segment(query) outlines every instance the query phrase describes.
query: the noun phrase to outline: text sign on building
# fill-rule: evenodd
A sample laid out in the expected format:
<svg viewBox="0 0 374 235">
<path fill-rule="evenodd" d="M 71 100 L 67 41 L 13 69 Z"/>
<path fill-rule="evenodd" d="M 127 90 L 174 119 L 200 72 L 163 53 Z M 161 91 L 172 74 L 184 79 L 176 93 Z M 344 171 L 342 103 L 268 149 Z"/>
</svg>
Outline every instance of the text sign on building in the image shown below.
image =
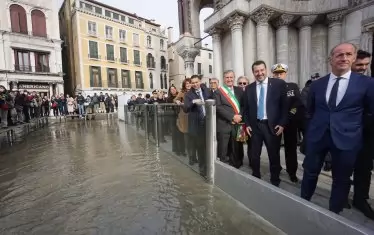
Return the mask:
<svg viewBox="0 0 374 235">
<path fill-rule="evenodd" d="M 22 84 L 18 84 L 18 88 L 21 89 L 39 89 L 48 90 L 50 86 L 47 84 L 28 84 L 20 83 Z"/>
</svg>

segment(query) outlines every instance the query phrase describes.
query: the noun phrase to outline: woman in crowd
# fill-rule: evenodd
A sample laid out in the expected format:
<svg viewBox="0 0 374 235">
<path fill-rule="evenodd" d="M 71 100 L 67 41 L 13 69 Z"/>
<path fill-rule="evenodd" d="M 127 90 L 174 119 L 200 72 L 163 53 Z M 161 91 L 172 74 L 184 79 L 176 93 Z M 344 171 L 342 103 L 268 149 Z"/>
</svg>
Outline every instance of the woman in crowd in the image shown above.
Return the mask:
<svg viewBox="0 0 374 235">
<path fill-rule="evenodd" d="M 11 96 L 10 96 L 8 91 L 7 90 L 4 86 L 0 85 L 0 116 L 1 122 L 0 124 L 1 128 L 7 128 L 8 126 L 8 116 L 9 104 L 11 101 Z"/>
<path fill-rule="evenodd" d="M 69 115 L 73 115 L 75 110 L 74 102 L 74 98 L 69 96 L 68 94 L 67 96 L 67 100 L 66 98 L 67 106 L 67 110 Z"/>
</svg>

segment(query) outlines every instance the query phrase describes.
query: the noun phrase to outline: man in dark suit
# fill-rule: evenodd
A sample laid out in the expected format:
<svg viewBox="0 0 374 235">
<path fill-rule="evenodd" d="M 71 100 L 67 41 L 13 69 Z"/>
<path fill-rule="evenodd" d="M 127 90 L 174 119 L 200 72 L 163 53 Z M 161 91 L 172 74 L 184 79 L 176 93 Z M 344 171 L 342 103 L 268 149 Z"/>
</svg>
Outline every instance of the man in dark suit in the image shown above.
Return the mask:
<svg viewBox="0 0 374 235">
<path fill-rule="evenodd" d="M 283 130 L 287 123 L 287 118 L 288 108 L 287 104 L 286 83 L 282 80 L 267 77 L 266 65 L 264 61 L 255 61 L 252 66 L 252 70 L 256 81 L 248 86 L 243 97 L 243 115 L 247 129 L 248 134 L 251 136 L 252 146 L 251 145 L 252 153 L 252 164 L 253 176 L 261 178 L 260 169 L 260 158 L 262 150 L 263 141 L 267 149 L 270 164 L 271 182 L 274 186 L 279 186 L 280 182 L 279 174 L 281 170 L 280 159 L 280 147 L 281 137 Z"/>
<path fill-rule="evenodd" d="M 212 94 L 209 88 L 202 84 L 199 76 L 194 74 L 191 78 L 191 88 L 185 95 L 184 100 L 184 104 L 183 108 L 186 113 L 188 113 L 188 133 L 191 139 L 189 139 L 190 143 L 191 151 L 194 155 L 196 151 L 201 175 L 206 175 L 206 161 L 205 157 L 206 141 L 205 123 L 206 113 L 205 106 L 203 105 L 204 101 L 208 99 L 212 99 Z M 192 159 L 193 156 L 189 156 L 191 165 L 195 159 Z"/>
<path fill-rule="evenodd" d="M 243 165 L 243 159 L 244 155 L 242 143 L 237 141 L 236 137 L 238 125 L 242 122 L 241 107 L 241 103 L 243 92 L 241 88 L 234 86 L 235 76 L 234 72 L 232 70 L 224 71 L 223 85 L 214 93 L 214 99 L 216 100 L 217 126 L 217 153 L 221 161 L 226 162 L 229 156 L 228 162 L 235 167 L 238 168 Z"/>
<path fill-rule="evenodd" d="M 286 169 L 288 174 L 291 181 L 296 183 L 298 180 L 296 174 L 298 166 L 297 154 L 298 134 L 299 131 L 302 127 L 302 123 L 304 116 L 305 111 L 304 106 L 301 100 L 300 90 L 297 84 L 292 82 L 286 82 L 286 90 L 288 102 L 288 123 L 285 129 L 283 134 L 284 146 L 285 157 L 286 163 Z M 279 78 L 285 80 L 287 76 L 288 66 L 284 64 L 279 63 L 272 66 L 271 70 L 274 78 Z"/>
<path fill-rule="evenodd" d="M 374 150 L 373 146 L 374 140 L 374 130 L 373 113 L 366 112 L 364 116 L 363 139 L 363 145 L 362 149 L 358 155 L 354 171 L 354 187 L 353 206 L 359 210 L 366 216 L 371 219 L 374 219 L 374 212 L 371 206 L 367 201 L 369 198 L 369 193 L 371 181 L 371 172 L 373 168 L 373 162 Z M 357 53 L 357 57 L 351 68 L 353 72 L 356 72 L 361 74 L 365 74 L 370 65 L 371 54 L 365 51 L 359 50 Z M 350 206 L 348 203 L 348 209 Z"/>
<path fill-rule="evenodd" d="M 374 110 L 374 99 L 372 91 L 373 87 L 372 83 L 367 77 L 351 71 L 351 67 L 356 58 L 357 49 L 353 44 L 347 43 L 342 43 L 332 49 L 329 59 L 332 70 L 330 74 L 312 83 L 308 98 L 307 109 L 310 119 L 306 135 L 306 154 L 303 165 L 304 169 L 304 174 L 301 189 L 301 197 L 307 200 L 310 200 L 315 190 L 320 172 L 327 152 L 330 151 L 332 158 L 332 176 L 333 180 L 330 201 L 329 209 L 336 213 L 340 213 L 346 204 L 351 182 L 349 177 L 352 175 L 357 156 L 362 146 L 362 141 L 363 115 L 367 106 L 372 114 Z"/>
</svg>

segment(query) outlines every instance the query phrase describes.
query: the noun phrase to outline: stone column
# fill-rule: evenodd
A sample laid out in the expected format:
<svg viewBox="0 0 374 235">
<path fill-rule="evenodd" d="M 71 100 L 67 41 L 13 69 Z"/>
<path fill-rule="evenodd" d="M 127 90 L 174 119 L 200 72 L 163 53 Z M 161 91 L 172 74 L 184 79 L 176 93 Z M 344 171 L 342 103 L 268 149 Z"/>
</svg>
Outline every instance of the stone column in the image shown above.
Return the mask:
<svg viewBox="0 0 374 235">
<path fill-rule="evenodd" d="M 283 63 L 287 65 L 289 64 L 288 60 L 289 56 L 288 54 L 289 50 L 288 45 L 288 25 L 293 21 L 294 17 L 293 15 L 289 15 L 283 14 L 285 15 L 280 16 L 275 23 L 275 27 L 277 28 L 276 35 L 276 48 L 277 52 L 276 56 L 277 60 L 276 63 Z"/>
<path fill-rule="evenodd" d="M 311 73 L 310 68 L 312 64 L 311 45 L 311 35 L 312 27 L 311 27 L 317 17 L 316 15 L 311 15 L 307 16 L 302 16 L 299 21 L 297 25 L 299 28 L 299 62 L 300 60 L 299 69 L 299 85 L 303 87 L 305 85 L 306 81 L 310 79 Z"/>
<path fill-rule="evenodd" d="M 333 47 L 337 45 L 342 42 L 342 21 L 345 14 L 345 11 L 339 11 L 327 15 L 328 27 L 328 53 L 329 51 L 329 54 Z"/>
<path fill-rule="evenodd" d="M 190 77 L 195 74 L 194 69 L 194 64 L 196 56 L 199 54 L 200 50 L 197 48 L 186 48 L 182 51 L 184 52 L 179 53 L 182 58 L 183 58 L 185 67 L 185 73 L 187 78 L 191 78 Z"/>
<path fill-rule="evenodd" d="M 214 75 L 220 82 L 221 85 L 223 81 L 222 61 L 222 57 L 221 38 L 221 30 L 217 29 L 213 29 L 208 33 L 212 36 L 213 56 L 213 69 Z"/>
<path fill-rule="evenodd" d="M 257 23 L 256 27 L 257 33 L 257 60 L 263 60 L 266 64 L 268 68 L 268 71 L 270 66 L 269 62 L 269 58 L 270 54 L 269 49 L 269 24 L 268 22 L 275 12 L 273 10 L 266 8 L 262 7 L 251 16 L 252 19 Z"/>
<path fill-rule="evenodd" d="M 372 28 L 363 28 L 363 31 L 360 38 L 360 49 L 368 52 L 371 53 L 373 52 L 373 41 L 374 27 Z M 371 76 L 371 67 L 369 66 L 367 71 L 366 74 L 366 75 Z"/>
<path fill-rule="evenodd" d="M 235 14 L 228 19 L 228 23 L 231 30 L 232 42 L 232 51 L 233 69 L 236 75 L 236 76 L 240 76 L 244 75 L 244 63 L 243 42 L 243 29 L 244 17 L 237 14 Z"/>
<path fill-rule="evenodd" d="M 51 94 L 49 94 L 51 98 L 54 94 L 53 93 L 53 84 L 51 83 L 49 83 L 49 92 Z"/>
</svg>

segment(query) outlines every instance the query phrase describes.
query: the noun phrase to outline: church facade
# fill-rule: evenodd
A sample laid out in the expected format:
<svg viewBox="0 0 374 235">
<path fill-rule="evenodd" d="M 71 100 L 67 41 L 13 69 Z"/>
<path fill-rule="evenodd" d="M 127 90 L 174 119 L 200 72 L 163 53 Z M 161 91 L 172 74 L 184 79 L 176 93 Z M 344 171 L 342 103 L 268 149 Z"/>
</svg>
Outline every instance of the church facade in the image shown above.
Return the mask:
<svg viewBox="0 0 374 235">
<path fill-rule="evenodd" d="M 312 74 L 317 73 L 323 75 L 329 73 L 329 64 L 328 59 L 330 50 L 336 45 L 342 42 L 350 42 L 367 51 L 373 53 L 374 15 L 374 1 L 366 0 L 280 0 L 276 1 L 270 0 L 189 0 L 185 1 L 179 0 L 181 38 L 179 42 L 180 54 L 185 60 L 185 66 L 187 70 L 190 61 L 194 55 L 194 47 L 199 46 L 196 40 L 200 35 L 196 30 L 200 23 L 193 19 L 203 7 L 213 6 L 214 12 L 204 22 L 204 30 L 212 36 L 214 56 L 214 75 L 220 79 L 224 70 L 233 69 L 237 76 L 245 75 L 252 79 L 251 64 L 256 60 L 264 60 L 269 68 L 276 63 L 283 63 L 289 66 L 288 81 L 297 83 L 302 87 Z"/>
</svg>

